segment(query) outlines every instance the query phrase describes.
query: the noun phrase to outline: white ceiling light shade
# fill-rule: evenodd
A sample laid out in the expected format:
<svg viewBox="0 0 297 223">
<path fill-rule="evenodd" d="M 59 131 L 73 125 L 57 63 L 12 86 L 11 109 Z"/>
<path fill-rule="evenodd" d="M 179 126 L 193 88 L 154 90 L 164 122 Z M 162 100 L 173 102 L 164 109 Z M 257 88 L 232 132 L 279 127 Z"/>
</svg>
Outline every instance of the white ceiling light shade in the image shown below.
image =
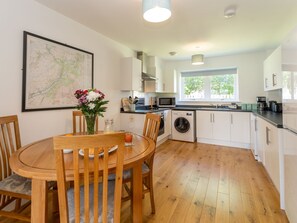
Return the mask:
<svg viewBox="0 0 297 223">
<path fill-rule="evenodd" d="M 142 4 L 143 8 L 143 17 L 146 21 L 155 23 L 162 22 L 170 18 L 171 16 L 171 4 L 170 0 L 143 0 Z"/>
<path fill-rule="evenodd" d="M 231 18 L 235 16 L 236 14 L 236 7 L 235 6 L 231 6 L 227 8 L 226 8 L 224 12 L 224 17 L 228 19 L 229 18 Z"/>
<path fill-rule="evenodd" d="M 200 65 L 204 64 L 204 55 L 200 54 L 195 54 L 197 55 L 193 55 L 192 58 L 192 65 Z"/>
</svg>

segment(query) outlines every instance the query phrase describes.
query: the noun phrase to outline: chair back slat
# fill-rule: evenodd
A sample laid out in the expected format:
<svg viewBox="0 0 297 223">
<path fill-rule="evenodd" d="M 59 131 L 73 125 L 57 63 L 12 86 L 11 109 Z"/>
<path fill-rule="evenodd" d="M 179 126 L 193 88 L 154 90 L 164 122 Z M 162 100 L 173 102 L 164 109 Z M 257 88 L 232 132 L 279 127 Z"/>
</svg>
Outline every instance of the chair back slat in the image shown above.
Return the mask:
<svg viewBox="0 0 297 223">
<path fill-rule="evenodd" d="M 151 113 L 147 113 L 146 116 L 143 131 L 143 135 L 148 137 L 154 141 L 156 143 L 159 131 L 160 123 L 161 116 L 160 115 Z"/>
<path fill-rule="evenodd" d="M 108 222 L 108 194 L 110 193 L 108 190 L 108 165 L 111 159 L 116 162 L 116 179 L 114 191 L 114 212 L 113 214 L 114 222 L 120 222 L 121 193 L 122 187 L 123 161 L 124 139 L 124 133 L 112 133 L 114 134 L 91 135 L 71 136 L 73 137 L 62 136 L 54 137 L 53 142 L 55 151 L 58 180 L 58 187 L 59 205 L 63 210 L 67 210 L 67 214 L 60 216 L 60 222 L 68 222 L 68 209 L 63 209 L 68 205 L 66 189 L 66 176 L 70 174 L 64 169 L 73 169 L 73 176 L 67 176 L 74 179 L 74 203 L 75 222 L 79 222 L 83 215 L 84 222 L 98 222 L 98 216 L 101 216 L 103 223 Z M 67 154 L 63 154 L 62 150 L 66 148 L 73 148 L 73 153 Z M 80 197 L 81 190 L 80 179 L 83 174 L 83 198 Z M 113 154 L 109 154 L 109 149 L 116 145 L 119 147 Z M 82 203 L 80 199 L 84 200 L 83 205 L 84 213 L 80 213 Z M 93 208 L 93 218 L 90 214 L 89 210 Z M 99 213 L 99 205 L 102 205 L 101 209 L 103 213 Z M 93 194 L 90 194 L 91 188 L 91 184 L 93 188 Z M 102 184 L 102 190 L 99 190 L 99 184 Z M 94 198 L 102 198 L 101 202 Z M 80 155 L 83 151 L 83 157 Z M 102 153 L 105 155 L 98 155 Z M 70 160 L 73 160 L 72 164 Z M 60 193 L 60 188 L 62 189 Z"/>
<path fill-rule="evenodd" d="M 146 114 L 146 116 L 143 131 L 143 135 L 151 139 L 155 142 L 155 149 L 156 147 L 156 143 L 159 131 L 160 126 L 161 116 L 157 114 L 149 113 Z M 148 166 L 151 172 L 153 167 L 154 153 L 150 156 L 150 157 L 145 160 L 145 162 Z"/>
<path fill-rule="evenodd" d="M 0 180 L 2 180 L 12 174 L 12 172 L 9 166 L 9 159 L 12 153 L 13 153 L 18 149 L 21 147 L 20 133 L 19 128 L 18 119 L 16 115 L 14 115 L 10 116 L 0 117 L 0 165 L 1 169 L 0 174 Z"/>
<path fill-rule="evenodd" d="M 85 117 L 84 117 L 83 113 L 79 110 L 75 111 L 73 111 L 73 115 L 72 113 L 73 119 L 73 133 L 86 133 L 87 128 L 86 123 Z M 98 131 L 99 129 L 99 127 L 98 116 L 96 117 L 95 126 L 95 131 Z"/>
</svg>

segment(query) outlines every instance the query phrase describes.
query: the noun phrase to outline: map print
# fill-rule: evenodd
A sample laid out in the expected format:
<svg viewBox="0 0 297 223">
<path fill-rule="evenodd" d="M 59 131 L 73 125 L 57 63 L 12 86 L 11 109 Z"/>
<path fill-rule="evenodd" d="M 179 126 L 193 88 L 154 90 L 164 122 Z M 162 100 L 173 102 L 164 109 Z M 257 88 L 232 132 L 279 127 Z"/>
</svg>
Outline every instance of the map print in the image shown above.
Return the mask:
<svg viewBox="0 0 297 223">
<path fill-rule="evenodd" d="M 26 109 L 36 109 L 69 107 L 73 107 L 76 105 L 77 101 L 74 95 L 75 90 L 79 89 L 92 88 L 92 70 L 93 54 L 82 51 L 52 42 L 32 36 L 27 36 L 27 58 L 26 89 Z"/>
</svg>

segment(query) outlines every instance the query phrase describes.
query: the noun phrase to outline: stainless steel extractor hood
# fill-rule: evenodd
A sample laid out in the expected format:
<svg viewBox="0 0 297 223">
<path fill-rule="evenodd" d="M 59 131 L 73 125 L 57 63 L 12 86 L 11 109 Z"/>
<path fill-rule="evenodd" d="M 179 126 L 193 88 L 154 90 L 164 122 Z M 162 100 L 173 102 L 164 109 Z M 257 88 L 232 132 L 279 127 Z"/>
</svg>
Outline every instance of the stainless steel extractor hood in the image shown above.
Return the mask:
<svg viewBox="0 0 297 223">
<path fill-rule="evenodd" d="M 142 61 L 142 78 L 145 82 L 147 80 L 149 81 L 156 80 L 156 77 L 153 75 L 148 73 L 148 67 L 147 63 L 148 63 L 147 59 L 147 55 L 143 52 L 137 52 L 137 58 Z"/>
</svg>

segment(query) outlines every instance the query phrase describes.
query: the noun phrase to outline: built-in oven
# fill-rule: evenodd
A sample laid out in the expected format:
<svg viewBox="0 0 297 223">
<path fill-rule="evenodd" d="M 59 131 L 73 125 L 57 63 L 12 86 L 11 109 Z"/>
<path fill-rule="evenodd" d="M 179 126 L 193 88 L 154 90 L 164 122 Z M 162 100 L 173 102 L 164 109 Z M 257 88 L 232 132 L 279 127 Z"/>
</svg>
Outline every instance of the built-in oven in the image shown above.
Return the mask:
<svg viewBox="0 0 297 223">
<path fill-rule="evenodd" d="M 159 129 L 158 136 L 160 136 L 165 133 L 165 123 L 164 112 L 157 112 L 155 113 L 161 116 L 160 125 Z"/>
<path fill-rule="evenodd" d="M 157 103 L 158 107 L 175 107 L 176 105 L 176 101 L 175 97 L 161 97 L 157 98 Z"/>
</svg>

